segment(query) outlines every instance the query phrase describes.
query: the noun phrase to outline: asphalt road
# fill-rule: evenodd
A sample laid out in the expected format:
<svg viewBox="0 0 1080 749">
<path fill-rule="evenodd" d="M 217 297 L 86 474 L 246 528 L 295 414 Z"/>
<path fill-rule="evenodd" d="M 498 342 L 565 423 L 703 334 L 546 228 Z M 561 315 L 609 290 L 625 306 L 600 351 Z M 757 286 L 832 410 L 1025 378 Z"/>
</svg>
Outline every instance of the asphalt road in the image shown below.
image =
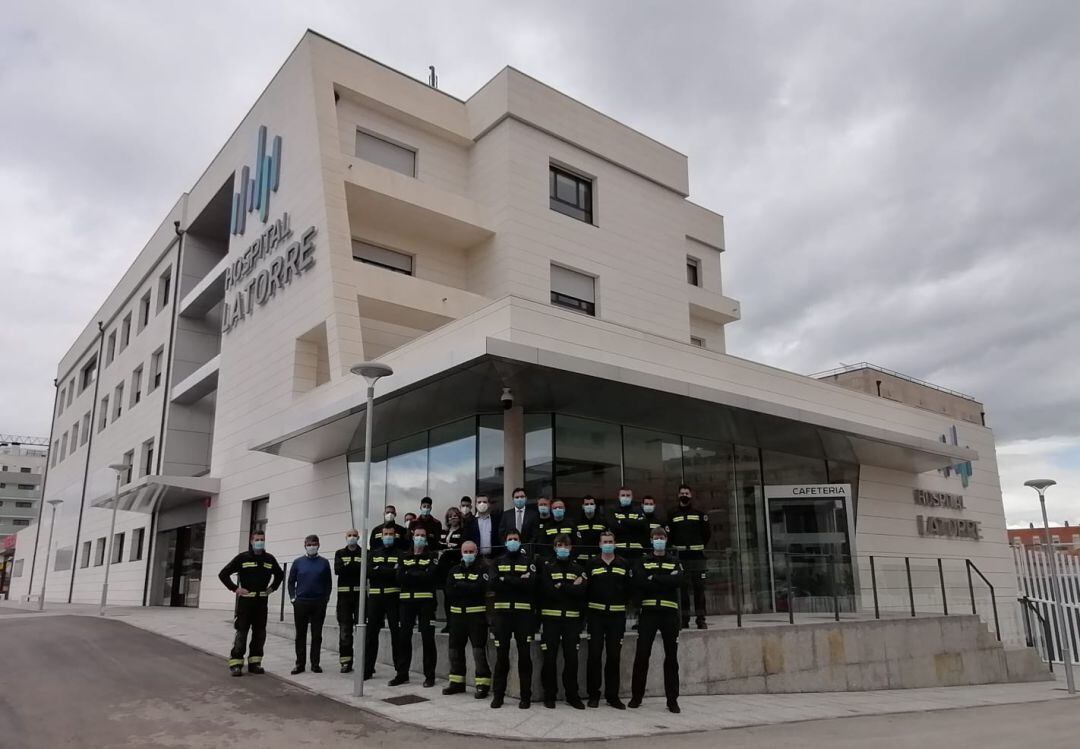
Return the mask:
<svg viewBox="0 0 1080 749">
<path fill-rule="evenodd" d="M 3 749 L 153 747 L 296 749 L 300 747 L 371 747 L 399 749 L 433 746 L 442 749 L 498 749 L 510 742 L 434 733 L 396 724 L 305 691 L 270 676 L 231 678 L 222 660 L 118 621 L 76 616 L 26 616 L 0 611 L 0 647 L 3 681 L 0 691 L 0 745 Z M 1041 703 L 822 721 L 618 741 L 619 749 L 713 749 L 820 748 L 827 749 L 920 749 L 945 745 L 952 749 L 1000 749 L 1037 745 L 1040 749 L 1075 748 L 1080 730 L 1080 699 Z M 528 744 L 532 747 L 563 747 L 567 744 Z"/>
</svg>

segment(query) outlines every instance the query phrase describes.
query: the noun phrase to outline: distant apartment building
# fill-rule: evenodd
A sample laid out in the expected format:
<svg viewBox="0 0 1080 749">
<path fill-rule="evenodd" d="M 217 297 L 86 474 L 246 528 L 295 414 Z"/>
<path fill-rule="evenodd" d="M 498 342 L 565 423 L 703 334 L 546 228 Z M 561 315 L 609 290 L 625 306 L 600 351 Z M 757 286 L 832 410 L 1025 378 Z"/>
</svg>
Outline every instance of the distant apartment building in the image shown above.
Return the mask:
<svg viewBox="0 0 1080 749">
<path fill-rule="evenodd" d="M 44 476 L 48 450 L 45 439 L 17 438 L 0 435 L 0 541 L 35 523 L 38 517 L 44 482 Z"/>
<path fill-rule="evenodd" d="M 1080 525 L 1073 525 L 1066 521 L 1063 526 L 1049 526 L 1050 543 L 1055 549 L 1073 554 L 1080 554 Z M 1029 549 L 1044 550 L 1046 546 L 1046 535 L 1044 527 L 1031 523 L 1028 528 L 1008 529 L 1008 536 L 1011 546 Z"/>
</svg>

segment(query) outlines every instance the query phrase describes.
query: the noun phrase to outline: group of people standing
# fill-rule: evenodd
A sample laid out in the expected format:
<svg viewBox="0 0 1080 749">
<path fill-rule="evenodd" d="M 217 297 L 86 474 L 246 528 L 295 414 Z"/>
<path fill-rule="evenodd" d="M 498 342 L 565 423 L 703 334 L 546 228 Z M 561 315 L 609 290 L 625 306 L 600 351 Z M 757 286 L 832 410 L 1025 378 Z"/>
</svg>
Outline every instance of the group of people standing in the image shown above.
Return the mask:
<svg viewBox="0 0 1080 749">
<path fill-rule="evenodd" d="M 678 638 L 680 629 L 689 626 L 692 600 L 698 628 L 705 629 L 705 548 L 711 534 L 707 514 L 692 507 L 691 487 L 680 485 L 677 509 L 663 521 L 657 517 L 655 499 L 646 495 L 638 505 L 629 487 L 620 487 L 614 508 L 603 514 L 593 496 L 583 498 L 580 518 L 570 518 L 563 500 L 542 498 L 532 505 L 521 487 L 512 492 L 512 507 L 496 513 L 486 497 L 466 498 L 446 512 L 445 525 L 431 514 L 432 499 L 424 497 L 418 514 L 401 526 L 394 506 L 386 506 L 383 523 L 374 528 L 364 550 L 356 530 L 346 532 L 346 545 L 334 554 L 341 673 L 353 671 L 353 633 L 359 610 L 362 566 L 367 563 L 365 679 L 374 677 L 381 628 L 388 627 L 395 673 L 390 686 L 408 683 L 413 665 L 413 631 L 421 632 L 423 687 L 434 687 L 436 663 L 435 624 L 438 590 L 443 592 L 449 647 L 449 682 L 443 694 L 466 692 L 466 647 L 473 649 L 475 698 L 491 700 L 491 708 L 503 707 L 512 645 L 516 643 L 521 709 L 531 707 L 533 675 L 531 644 L 539 632 L 543 704 L 554 709 L 558 692 L 557 655 L 563 654 L 562 689 L 566 704 L 585 710 L 578 682 L 578 652 L 582 636 L 588 636 L 586 695 L 588 707 L 599 707 L 601 695 L 615 709 L 638 708 L 645 693 L 649 659 L 657 633 L 664 646 L 664 684 L 668 710 L 679 713 Z M 263 534 L 255 533 L 250 548 L 231 561 L 218 576 L 237 595 L 236 638 L 229 662 L 233 675 L 241 675 L 249 628 L 248 672 L 260 674 L 268 597 L 285 578 L 275 559 L 265 551 Z M 329 561 L 319 556 L 319 538 L 307 536 L 304 555 L 291 564 L 287 581 L 297 632 L 295 674 L 305 670 L 309 651 L 312 671 L 320 672 L 321 630 L 333 584 Z M 638 633 L 629 704 L 619 698 L 621 647 L 629 614 L 636 611 Z M 495 670 L 490 669 L 486 648 L 489 636 L 495 647 Z"/>
</svg>

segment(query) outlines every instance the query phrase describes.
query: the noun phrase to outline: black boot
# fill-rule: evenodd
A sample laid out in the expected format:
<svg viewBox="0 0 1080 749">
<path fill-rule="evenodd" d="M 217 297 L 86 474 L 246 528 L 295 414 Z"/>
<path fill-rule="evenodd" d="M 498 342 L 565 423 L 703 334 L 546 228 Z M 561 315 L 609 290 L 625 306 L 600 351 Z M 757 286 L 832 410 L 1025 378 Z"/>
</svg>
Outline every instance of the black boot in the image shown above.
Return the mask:
<svg viewBox="0 0 1080 749">
<path fill-rule="evenodd" d="M 618 710 L 624 710 L 628 707 L 617 697 L 606 699 L 607 704 L 611 707 Z"/>
<path fill-rule="evenodd" d="M 311 671 L 314 673 L 321 673 L 324 671 L 318 663 L 313 663 L 311 667 Z"/>
<path fill-rule="evenodd" d="M 242 671 L 242 667 L 238 665 L 234 665 L 229 668 L 230 672 L 233 677 L 239 677 L 243 675 Z"/>
<path fill-rule="evenodd" d="M 388 686 L 393 687 L 401 685 L 406 683 L 410 680 L 408 674 L 398 674 L 388 682 Z"/>
<path fill-rule="evenodd" d="M 490 686 L 480 686 L 476 688 L 474 696 L 477 699 L 485 699 L 489 696 L 490 690 Z"/>
<path fill-rule="evenodd" d="M 589 708 L 599 708 L 599 698 L 595 697 L 590 697 L 587 704 Z"/>
<path fill-rule="evenodd" d="M 464 693 L 466 690 L 465 684 L 452 682 L 442 690 L 442 695 L 450 695 Z"/>
<path fill-rule="evenodd" d="M 296 675 L 305 671 L 306 669 L 304 665 L 297 664 L 290 672 L 292 675 Z"/>
<path fill-rule="evenodd" d="M 495 709 L 502 708 L 504 701 L 504 697 L 500 694 L 496 694 L 492 699 L 490 706 L 491 708 Z"/>
<path fill-rule="evenodd" d="M 582 701 L 579 696 L 575 695 L 573 696 L 567 696 L 565 701 L 573 708 L 579 710 L 585 710 L 585 705 Z"/>
<path fill-rule="evenodd" d="M 340 669 L 340 673 L 345 674 L 353 672 L 353 666 L 349 663 L 342 664 Z"/>
<path fill-rule="evenodd" d="M 627 706 L 632 709 L 635 709 L 640 707 L 642 703 L 642 698 L 634 696 L 636 697 L 632 697 Z"/>
<path fill-rule="evenodd" d="M 518 707 L 521 709 L 529 709 L 531 706 L 531 696 L 524 696 L 520 698 Z"/>
<path fill-rule="evenodd" d="M 265 672 L 261 665 L 257 663 L 256 664 L 252 664 L 248 663 L 248 673 L 256 675 L 264 674 Z"/>
<path fill-rule="evenodd" d="M 667 709 L 672 713 L 677 714 L 681 713 L 681 709 L 678 704 L 677 700 L 669 700 L 667 703 Z"/>
</svg>

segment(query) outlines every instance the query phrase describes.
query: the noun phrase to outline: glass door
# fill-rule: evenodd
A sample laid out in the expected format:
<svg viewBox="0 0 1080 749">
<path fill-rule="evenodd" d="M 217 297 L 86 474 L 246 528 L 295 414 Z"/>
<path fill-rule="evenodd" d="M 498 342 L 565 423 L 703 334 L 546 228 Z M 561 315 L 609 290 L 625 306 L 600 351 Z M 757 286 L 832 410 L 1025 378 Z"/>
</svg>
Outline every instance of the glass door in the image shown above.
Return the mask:
<svg viewBox="0 0 1080 749">
<path fill-rule="evenodd" d="M 165 532 L 163 538 L 166 564 L 163 585 L 164 590 L 163 603 L 176 607 L 197 607 L 201 583 L 202 562 L 205 533 L 205 523 L 189 525 Z"/>
</svg>

